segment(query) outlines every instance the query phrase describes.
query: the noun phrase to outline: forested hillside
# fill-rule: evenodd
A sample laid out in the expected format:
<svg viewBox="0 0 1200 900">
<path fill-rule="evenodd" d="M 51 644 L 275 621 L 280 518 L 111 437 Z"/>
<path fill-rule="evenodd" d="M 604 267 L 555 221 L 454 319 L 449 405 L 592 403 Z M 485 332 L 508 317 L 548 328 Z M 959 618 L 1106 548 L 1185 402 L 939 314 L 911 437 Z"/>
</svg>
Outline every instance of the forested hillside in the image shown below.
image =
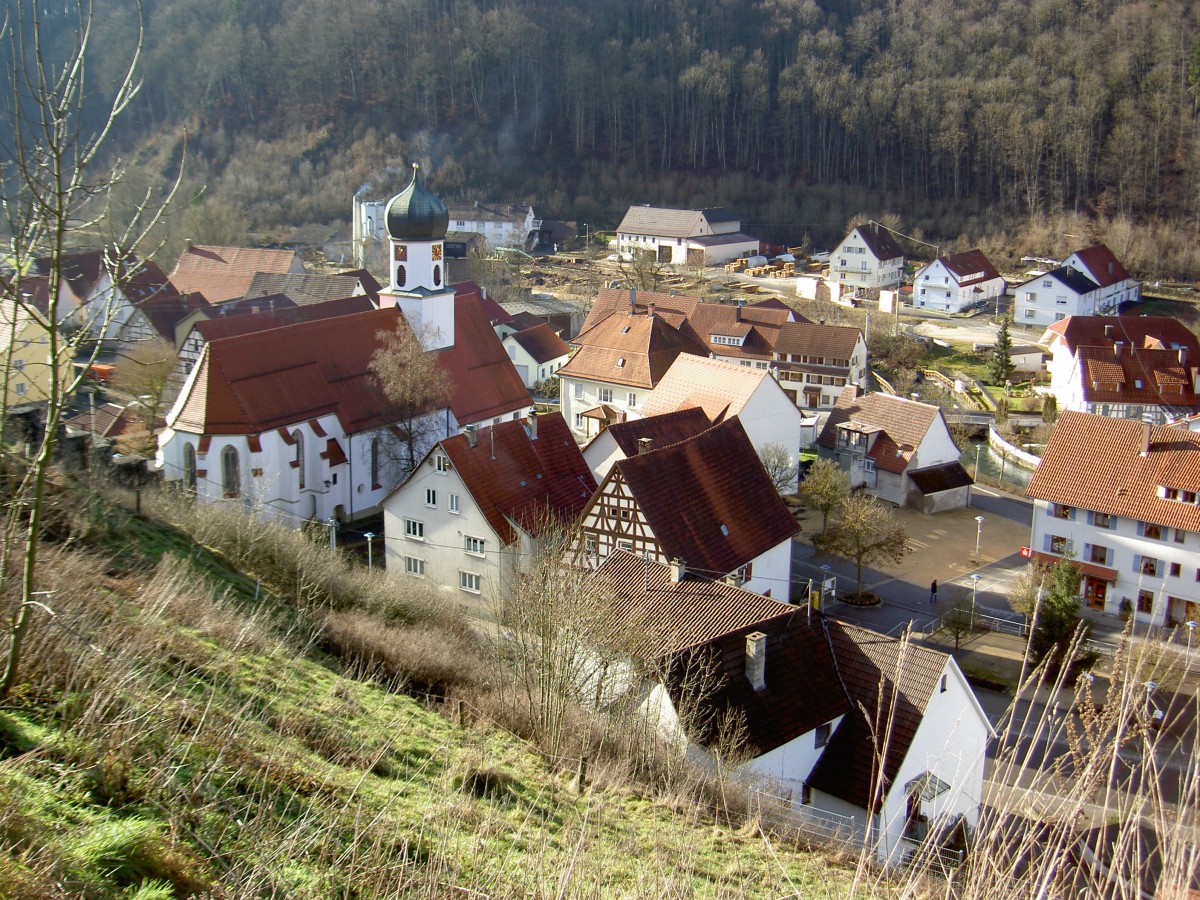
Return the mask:
<svg viewBox="0 0 1200 900">
<path fill-rule="evenodd" d="M 1194 234 L 1200 206 L 1200 41 L 1197 36 L 1200 8 L 1186 0 L 662 0 L 596 0 L 580 5 L 531 0 L 293 0 L 143 0 L 145 82 L 126 142 L 190 132 L 189 169 L 231 219 L 256 227 L 347 217 L 350 193 L 368 180 L 377 193 L 392 186 L 385 168 L 418 158 L 429 166 L 434 187 L 449 196 L 524 197 L 559 215 L 614 220 L 630 202 L 736 204 L 764 235 L 808 229 L 820 238 L 839 232 L 848 213 L 888 208 L 952 238 L 976 212 L 1016 219 L 1061 212 L 1175 222 Z M 95 47 L 104 71 L 114 72 L 128 51 L 137 13 L 126 0 L 99 0 Z"/>
</svg>

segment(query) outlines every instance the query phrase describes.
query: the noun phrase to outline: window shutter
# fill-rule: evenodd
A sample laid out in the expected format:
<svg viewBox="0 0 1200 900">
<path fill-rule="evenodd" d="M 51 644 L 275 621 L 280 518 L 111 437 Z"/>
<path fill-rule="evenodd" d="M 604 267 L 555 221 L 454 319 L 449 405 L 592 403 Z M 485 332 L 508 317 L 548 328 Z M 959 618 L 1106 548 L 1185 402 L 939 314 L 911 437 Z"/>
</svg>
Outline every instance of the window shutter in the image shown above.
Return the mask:
<svg viewBox="0 0 1200 900">
<path fill-rule="evenodd" d="M 1142 558 L 1140 554 L 1133 554 L 1133 573 L 1140 573 L 1141 569 L 1141 562 Z"/>
<path fill-rule="evenodd" d="M 1094 525 L 1094 512 L 1088 509 L 1087 514 L 1087 525 Z"/>
<path fill-rule="evenodd" d="M 1068 515 L 1069 520 L 1074 521 L 1076 517 L 1076 513 L 1077 511 L 1075 507 L 1070 507 L 1069 510 L 1069 517 Z"/>
<path fill-rule="evenodd" d="M 1092 545 L 1086 542 L 1083 546 L 1083 559 L 1088 562 L 1092 562 L 1092 550 L 1091 552 Z"/>
<path fill-rule="evenodd" d="M 1113 562 L 1114 550 L 1110 547 L 1106 548 L 1105 563 L 1106 566 L 1110 566 Z"/>
<path fill-rule="evenodd" d="M 1044 535 L 1043 550 L 1050 553 L 1051 547 L 1051 535 L 1048 534 Z"/>
<path fill-rule="evenodd" d="M 1145 523 L 1141 521 L 1138 521 L 1137 526 L 1137 532 L 1138 536 L 1145 536 Z"/>
</svg>

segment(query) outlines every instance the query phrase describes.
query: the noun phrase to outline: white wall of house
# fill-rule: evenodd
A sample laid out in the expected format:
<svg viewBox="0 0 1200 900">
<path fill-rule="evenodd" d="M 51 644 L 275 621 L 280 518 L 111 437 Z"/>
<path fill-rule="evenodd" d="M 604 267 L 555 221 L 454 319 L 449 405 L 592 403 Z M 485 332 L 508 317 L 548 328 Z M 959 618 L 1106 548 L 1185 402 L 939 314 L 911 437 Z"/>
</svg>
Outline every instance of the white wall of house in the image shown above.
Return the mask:
<svg viewBox="0 0 1200 900">
<path fill-rule="evenodd" d="M 780 384 L 791 401 L 802 410 L 833 409 L 845 384 L 865 384 L 868 354 L 865 341 L 860 333 L 848 366 L 828 366 L 809 362 L 819 368 L 814 371 L 803 371 L 790 365 L 794 363 L 802 368 L 805 364 L 801 356 L 793 354 L 786 360 L 774 360 L 771 364 L 772 375 Z"/>
<path fill-rule="evenodd" d="M 1099 308 L 1099 289 L 1080 294 L 1056 278 L 1049 275 L 1042 275 L 1025 282 L 1014 290 L 1014 324 L 1030 326 L 1046 326 L 1072 315 L 1101 315 Z"/>
<path fill-rule="evenodd" d="M 792 546 L 792 542 L 790 538 L 754 558 L 751 565 L 751 578 L 741 585 L 744 590 L 773 597 L 784 602 L 790 602 Z"/>
<path fill-rule="evenodd" d="M 506 336 L 502 342 L 509 357 L 526 387 L 532 389 L 535 383 L 554 376 L 558 369 L 567 362 L 570 357 L 570 352 L 566 353 L 559 357 L 543 362 L 539 362 L 531 355 L 516 341 Z"/>
<path fill-rule="evenodd" d="M 850 289 L 857 288 L 874 289 L 899 288 L 903 271 L 903 256 L 881 261 L 876 257 L 858 231 L 854 229 L 843 240 L 832 253 L 830 260 L 830 279 Z"/>
<path fill-rule="evenodd" d="M 844 717 L 839 716 L 829 722 L 830 727 L 824 738 L 824 743 L 818 744 L 817 729 L 802 734 L 790 741 L 746 763 L 737 770 L 738 774 L 768 779 L 791 791 L 796 802 L 800 801 L 802 787 L 824 751 L 825 745 Z"/>
<path fill-rule="evenodd" d="M 582 413 L 602 403 L 626 415 L 638 415 L 650 390 L 629 386 L 569 377 L 560 375 L 560 409 L 567 424 L 577 434 L 586 435 L 598 433 L 599 424 L 593 420 L 582 419 Z"/>
<path fill-rule="evenodd" d="M 710 245 L 693 242 L 685 244 L 683 258 L 679 258 L 677 254 L 673 254 L 672 263 L 683 264 L 688 262 L 687 255 L 689 251 L 702 254 L 704 265 L 720 265 L 740 258 L 744 258 L 759 254 L 760 242 L 755 239 L 751 240 Z"/>
<path fill-rule="evenodd" d="M 497 605 L 510 588 L 513 571 L 519 556 L 519 543 L 506 549 L 445 455 L 436 451 L 428 455 L 412 476 L 383 502 L 387 570 L 416 578 L 427 579 L 451 595 L 462 595 L 464 602 L 478 601 Z"/>
<path fill-rule="evenodd" d="M 602 482 L 614 463 L 626 457 L 624 453 L 619 447 L 609 431 L 605 430 L 590 441 L 583 449 L 583 456 L 598 485 Z"/>
<path fill-rule="evenodd" d="M 1080 587 L 1086 606 L 1113 616 L 1120 616 L 1122 600 L 1129 599 L 1136 622 L 1155 625 L 1186 620 L 1190 611 L 1200 614 L 1200 534 L 1117 516 L 1106 517 L 1084 509 L 1062 507 L 1040 499 L 1035 499 L 1030 545 L 1033 550 L 1061 555 L 1069 552 L 1077 560 L 1115 570 L 1116 581 L 1105 585 L 1102 599 L 1096 595 L 1099 585 L 1085 577 Z"/>
<path fill-rule="evenodd" d="M 1131 277 L 1104 287 L 1100 287 L 1097 293 L 1097 314 L 1118 314 L 1118 307 L 1125 302 L 1136 302 L 1140 297 L 1140 282 Z M 1064 265 L 1070 266 L 1081 272 L 1089 273 L 1089 269 L 1076 251 L 1064 261 Z M 1090 276 L 1095 281 L 1099 282 L 1096 277 Z M 1103 273 L 1095 273 L 1098 277 Z"/>
<path fill-rule="evenodd" d="M 942 677 L 929 700 L 909 750 L 899 768 L 884 802 L 880 822 L 885 833 L 880 836 L 879 856 L 883 860 L 898 861 L 905 847 L 902 838 L 906 826 L 907 798 L 903 787 L 927 771 L 949 785 L 950 789 L 932 800 L 922 801 L 921 810 L 932 830 L 960 813 L 972 827 L 977 824 L 983 790 L 985 751 L 991 732 L 987 719 L 961 671 L 952 659 L 948 659 Z"/>
<path fill-rule="evenodd" d="M 985 301 L 994 300 L 1004 294 L 1005 282 L 1001 277 L 976 282 L 965 286 L 961 285 L 957 275 L 949 270 L 942 260 L 938 259 L 918 272 L 914 280 L 913 293 L 913 305 L 918 308 L 932 309 L 947 312 L 958 312 Z"/>
</svg>

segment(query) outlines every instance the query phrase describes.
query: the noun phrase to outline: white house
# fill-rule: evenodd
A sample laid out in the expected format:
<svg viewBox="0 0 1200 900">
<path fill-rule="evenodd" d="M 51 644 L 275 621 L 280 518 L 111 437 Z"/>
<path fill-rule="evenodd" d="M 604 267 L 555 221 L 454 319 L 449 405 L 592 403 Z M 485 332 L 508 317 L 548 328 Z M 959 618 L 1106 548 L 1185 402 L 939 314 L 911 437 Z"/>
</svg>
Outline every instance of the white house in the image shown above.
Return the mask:
<svg viewBox="0 0 1200 900">
<path fill-rule="evenodd" d="M 877 291 L 883 289 L 898 289 L 901 283 L 904 265 L 904 253 L 888 230 L 874 223 L 854 227 L 832 253 L 830 259 L 830 280 L 848 291 Z"/>
<path fill-rule="evenodd" d="M 818 324 L 803 322 L 786 323 L 782 326 L 772 352 L 771 371 L 791 401 L 800 409 L 811 410 L 832 408 L 846 385 L 865 385 L 868 364 L 867 345 L 862 331 L 856 327 L 828 325 L 823 320 Z"/>
<path fill-rule="evenodd" d="M 612 424 L 597 435 L 583 448 L 584 459 L 597 482 L 602 482 L 617 460 L 633 456 L 646 450 L 665 447 L 696 436 L 711 427 L 712 422 L 701 407 L 689 406 L 674 412 L 668 412 L 646 417 L 631 418 L 624 422 Z"/>
<path fill-rule="evenodd" d="M 1178 320 L 1161 316 L 1070 316 L 1048 327 L 1040 340 L 1051 351 L 1047 367 L 1058 408 L 1160 424 L 1200 411 L 1200 398 L 1197 394 L 1197 369 L 1200 365 L 1200 341 Z"/>
<path fill-rule="evenodd" d="M 777 798 L 801 822 L 810 819 L 827 831 L 869 842 L 881 862 L 893 864 L 924 842 L 945 840 L 960 826 L 975 826 L 982 798 L 986 745 L 993 731 L 962 673 L 950 656 L 761 598 L 730 585 L 695 577 L 681 567 L 648 563 L 636 554 L 616 553 L 596 573 L 614 597 L 612 615 L 635 630 L 626 642 L 643 648 L 651 676 L 634 687 L 641 711 L 656 725 L 662 738 L 695 762 L 711 762 L 708 748 L 722 739 L 721 724 L 733 711 L 742 725 L 745 751 L 751 758 L 735 771 L 739 780 Z"/>
<path fill-rule="evenodd" d="M 1181 427 L 1154 426 L 1135 421 L 1068 411 L 1060 413 L 1040 463 L 1025 493 L 1035 501 L 1029 553 L 1035 561 L 1050 563 L 1069 556 L 1081 573 L 1083 602 L 1091 609 L 1111 615 L 1132 614 L 1140 623 L 1160 625 L 1200 620 L 1200 483 L 1194 474 L 1200 470 L 1200 435 Z"/>
<path fill-rule="evenodd" d="M 559 414 L 531 416 L 526 420 L 508 421 L 477 430 L 471 425 L 464 433 L 438 441 L 408 478 L 383 501 L 387 568 L 418 578 L 427 578 L 449 592 L 464 592 L 494 605 L 509 596 L 513 578 L 524 569 L 546 533 L 558 526 L 571 526 L 595 490 L 595 483 L 570 432 Z"/>
<path fill-rule="evenodd" d="M 536 217 L 533 208 L 526 204 L 503 205 L 477 202 L 466 204 L 448 203 L 449 231 L 482 235 L 487 250 L 503 247 L 530 249 L 542 225 L 541 219 Z"/>
<path fill-rule="evenodd" d="M 503 339 L 504 348 L 526 386 L 531 389 L 539 382 L 552 378 L 570 357 L 570 348 L 548 324 L 541 322 L 534 327 L 507 334 Z"/>
<path fill-rule="evenodd" d="M 1130 276 L 1127 270 L 1106 245 L 1098 244 L 1074 252 L 1064 261 L 1064 265 L 1071 267 L 1084 274 L 1099 287 L 1097 313 L 1116 315 L 1122 303 L 1135 303 L 1140 297 L 1141 283 Z"/>
<path fill-rule="evenodd" d="M 736 416 L 688 439 L 660 448 L 651 448 L 615 462 L 582 514 L 573 558 L 579 564 L 595 567 L 621 548 L 664 563 L 680 561 L 694 572 L 713 579 L 727 579 L 751 591 L 789 599 L 791 584 L 791 539 L 800 529 L 767 475 Z"/>
<path fill-rule="evenodd" d="M 760 245 L 757 239 L 741 232 L 741 221 L 732 211 L 722 208 L 694 210 L 631 206 L 617 228 L 616 247 L 618 253 L 627 254 L 652 253 L 659 262 L 680 265 L 718 265 L 738 258 L 758 254 Z"/>
<path fill-rule="evenodd" d="M 698 406 L 713 423 L 736 415 L 756 452 L 762 454 L 767 447 L 774 445 L 782 448 L 794 462 L 798 459 L 804 420 L 803 415 L 769 372 L 724 361 L 681 353 L 646 399 L 641 411 L 642 416 L 652 416 Z"/>
<path fill-rule="evenodd" d="M 997 300 L 1005 294 L 1006 285 L 1004 280 L 980 249 L 940 257 L 917 272 L 914 280 L 912 300 L 915 307 L 948 312 L 958 312 Z"/>
<path fill-rule="evenodd" d="M 1037 275 L 1017 286 L 1014 292 L 1014 322 L 1021 325 L 1047 326 L 1070 316 L 1093 316 L 1101 313 L 1099 286 L 1079 270 L 1068 266 L 1062 266 L 1043 274 Z"/>
<path fill-rule="evenodd" d="M 834 460 L 848 473 L 852 488 L 861 487 L 874 496 L 900 506 L 916 506 L 926 513 L 967 506 L 972 480 L 959 461 L 960 454 L 939 407 L 883 393 L 861 394 L 857 387 L 847 386 L 829 416 L 817 440 L 819 455 Z"/>
</svg>

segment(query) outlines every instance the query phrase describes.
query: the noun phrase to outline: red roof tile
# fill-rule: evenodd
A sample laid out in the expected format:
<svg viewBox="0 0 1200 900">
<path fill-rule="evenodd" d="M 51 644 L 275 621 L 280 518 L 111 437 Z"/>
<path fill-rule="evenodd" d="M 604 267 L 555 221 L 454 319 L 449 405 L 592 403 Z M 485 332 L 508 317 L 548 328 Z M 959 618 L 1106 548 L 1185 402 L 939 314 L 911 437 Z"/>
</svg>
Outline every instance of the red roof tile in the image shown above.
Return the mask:
<svg viewBox="0 0 1200 900">
<path fill-rule="evenodd" d="M 806 323 L 787 323 L 782 326 L 773 352 L 792 355 L 813 355 L 831 358 L 850 360 L 861 336 L 861 331 L 856 327 Z"/>
<path fill-rule="evenodd" d="M 1107 246 L 1103 244 L 1098 244 L 1074 252 L 1072 256 L 1076 256 L 1082 264 L 1087 275 L 1101 287 L 1106 287 L 1125 280 L 1130 277 L 1128 272 Z"/>
<path fill-rule="evenodd" d="M 690 569 L 717 577 L 725 576 L 798 533 L 798 526 L 769 479 L 740 422 L 735 416 L 692 438 L 618 461 L 610 473 L 619 471 L 667 558 L 683 558 Z"/>
<path fill-rule="evenodd" d="M 710 421 L 718 421 L 727 416 L 738 415 L 763 383 L 772 377 L 767 369 L 753 368 L 722 360 L 716 360 L 689 354 L 681 354 L 663 376 L 643 405 L 643 415 L 650 416 L 692 407 L 701 408 Z"/>
<path fill-rule="evenodd" d="M 1096 511 L 1200 533 L 1200 505 L 1158 497 L 1160 486 L 1195 492 L 1200 491 L 1200 434 L 1176 427 L 1152 426 L 1136 421 L 1065 411 L 1059 415 L 1039 465 L 1026 491 L 1026 496 L 1081 509 Z M 1086 465 L 1079 464 L 1086 453 Z M 1142 455 L 1144 443 L 1149 449 Z"/>
<path fill-rule="evenodd" d="M 294 270 L 298 257 L 294 251 L 192 244 L 182 253 L 171 274 L 171 280 L 180 292 L 201 292 L 213 304 L 244 297 L 256 273 L 261 272 L 286 273 Z"/>
<path fill-rule="evenodd" d="M 568 355 L 571 349 L 548 324 L 541 322 L 537 326 L 511 334 L 505 340 L 512 340 L 518 344 L 538 363 L 544 363 Z"/>
<path fill-rule="evenodd" d="M 530 533 L 538 534 L 545 526 L 556 522 L 567 526 L 576 521 L 596 487 L 594 479 L 560 413 L 537 416 L 537 439 L 532 438 L 527 420 L 508 421 L 478 430 L 474 448 L 464 433 L 445 439 L 440 445 L 493 530 L 507 545 L 518 538 L 514 522 Z"/>
<path fill-rule="evenodd" d="M 289 307 L 255 313 L 248 310 L 236 315 L 223 314 L 231 304 L 223 304 L 214 311 L 221 314 L 212 319 L 198 321 L 195 327 L 205 340 L 213 340 L 306 322 L 369 311 L 375 308 L 369 297 L 360 296 L 303 307 Z"/>
<path fill-rule="evenodd" d="M 679 355 L 686 352 L 702 356 L 709 355 L 706 346 L 680 332 L 661 316 L 635 315 L 614 312 L 575 337 L 572 342 L 579 350 L 559 371 L 561 377 L 572 377 L 648 389 L 654 387 Z"/>
<path fill-rule="evenodd" d="M 697 406 L 612 424 L 606 430 L 626 457 L 639 453 L 639 441 L 643 438 L 649 439 L 651 449 L 660 449 L 695 436 L 708 429 L 712 424 L 703 410 Z"/>
<path fill-rule="evenodd" d="M 929 430 L 942 415 L 938 407 L 883 393 L 859 394 L 857 386 L 847 385 L 843 390 L 818 439 L 818 445 L 830 451 L 836 448 L 838 426 L 849 423 L 879 432 L 871 444 L 867 457 L 874 460 L 879 468 L 898 474 L 904 472 L 911 461 L 913 454 Z"/>
<path fill-rule="evenodd" d="M 982 251 L 978 249 L 971 250 L 946 256 L 940 258 L 944 266 L 955 276 L 960 286 L 967 286 L 991 280 L 1001 276 L 990 261 Z"/>
</svg>

